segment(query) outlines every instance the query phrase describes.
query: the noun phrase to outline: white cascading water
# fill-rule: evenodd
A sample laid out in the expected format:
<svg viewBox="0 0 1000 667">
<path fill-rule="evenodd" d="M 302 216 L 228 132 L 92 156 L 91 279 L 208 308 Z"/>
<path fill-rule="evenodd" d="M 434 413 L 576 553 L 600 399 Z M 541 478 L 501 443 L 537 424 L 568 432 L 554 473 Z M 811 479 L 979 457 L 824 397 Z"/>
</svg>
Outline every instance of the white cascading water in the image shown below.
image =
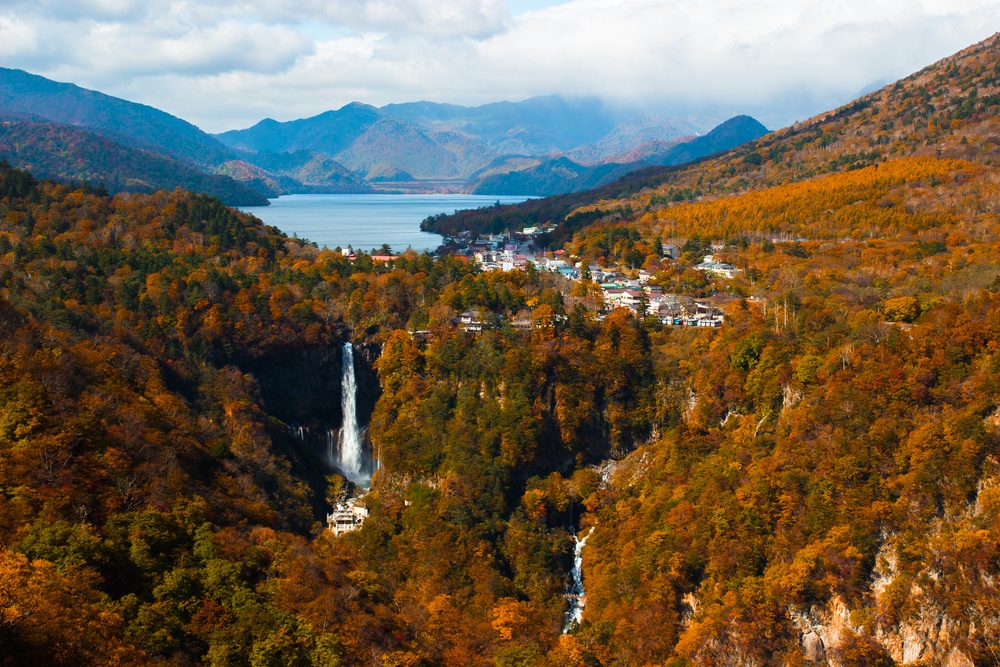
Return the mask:
<svg viewBox="0 0 1000 667">
<path fill-rule="evenodd" d="M 330 452 L 332 461 L 349 480 L 360 486 L 367 486 L 370 482 L 370 475 L 365 475 L 361 433 L 357 420 L 357 406 L 356 402 L 357 390 L 354 368 L 353 347 L 348 341 L 343 346 L 341 391 L 342 423 L 335 452 Z M 332 437 L 330 445 L 332 451 L 334 445 Z"/>
<path fill-rule="evenodd" d="M 581 540 L 574 534 L 575 547 L 574 552 L 574 562 L 569 589 L 566 595 L 571 607 L 567 610 L 563 629 L 564 635 L 580 625 L 582 615 L 586 602 L 582 578 L 582 567 L 583 561 L 582 550 L 593 531 L 595 527 L 591 527 L 586 536 Z"/>
</svg>

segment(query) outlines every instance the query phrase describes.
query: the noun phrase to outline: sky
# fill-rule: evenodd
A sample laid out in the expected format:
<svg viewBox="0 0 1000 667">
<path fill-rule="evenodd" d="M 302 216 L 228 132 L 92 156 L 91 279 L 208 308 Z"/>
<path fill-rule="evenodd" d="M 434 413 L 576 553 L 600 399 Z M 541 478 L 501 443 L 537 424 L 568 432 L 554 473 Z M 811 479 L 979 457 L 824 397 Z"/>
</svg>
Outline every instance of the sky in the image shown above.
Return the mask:
<svg viewBox="0 0 1000 667">
<path fill-rule="evenodd" d="M 774 129 L 845 103 L 876 84 L 891 82 L 1000 31 L 1000 3 L 996 0 L 466 0 L 168 0 L 4 0 L 0 8 L 0 64 L 161 108 L 210 132 L 247 127 L 266 117 L 284 121 L 306 117 L 356 101 L 377 105 L 422 100 L 471 105 L 550 94 L 594 96 L 647 113 L 685 118 L 705 127 L 737 113 L 749 113 Z"/>
</svg>

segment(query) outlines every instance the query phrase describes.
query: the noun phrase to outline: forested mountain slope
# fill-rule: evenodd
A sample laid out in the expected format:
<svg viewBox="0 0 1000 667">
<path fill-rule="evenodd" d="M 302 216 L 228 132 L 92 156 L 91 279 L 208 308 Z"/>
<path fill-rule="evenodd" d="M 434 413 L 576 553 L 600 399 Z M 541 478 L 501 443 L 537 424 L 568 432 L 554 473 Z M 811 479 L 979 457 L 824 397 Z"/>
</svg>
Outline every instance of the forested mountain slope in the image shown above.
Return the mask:
<svg viewBox="0 0 1000 667">
<path fill-rule="evenodd" d="M 202 167 L 212 167 L 222 163 L 232 155 L 229 149 L 217 140 L 188 122 L 157 109 L 65 83 L 57 82 L 19 70 L 0 68 L 0 111 L 33 115 L 61 124 L 83 127 L 132 147 L 152 149 Z"/>
<path fill-rule="evenodd" d="M 534 226 L 546 208 L 557 215 L 551 240 L 585 262 L 647 267 L 668 292 L 707 294 L 721 290 L 754 299 L 734 302 L 720 333 L 673 330 L 653 345 L 663 405 L 674 411 L 655 438 L 620 463 L 605 487 L 587 501 L 583 523 L 596 529 L 584 552 L 588 607 L 573 646 L 602 664 L 835 665 L 996 664 L 1000 593 L 995 586 L 1000 539 L 993 504 L 1000 444 L 1000 387 L 996 384 L 1000 279 L 1000 175 L 995 171 L 1000 45 L 995 37 L 853 104 L 720 157 L 677 169 L 649 172 L 605 187 L 581 207 L 581 195 L 438 220 L 485 229 L 523 219 Z M 712 250 L 717 261 L 728 261 L 742 270 L 732 281 L 692 271 L 689 261 Z M 684 247 L 683 262 L 661 264 L 657 246 L 670 241 Z"/>
<path fill-rule="evenodd" d="M 229 205 L 267 205 L 267 199 L 263 195 L 224 175 L 209 174 L 179 160 L 147 150 L 129 147 L 82 128 L 41 121 L 7 119 L 0 121 L 0 158 L 17 167 L 29 170 L 40 177 L 102 184 L 111 192 L 150 192 L 178 187 L 217 197 Z"/>
<path fill-rule="evenodd" d="M 182 187 L 220 197 L 230 205 L 267 205 L 265 195 L 216 172 L 219 166 L 235 157 L 234 151 L 190 123 L 154 108 L 13 69 L 0 68 L 0 117 L 3 133 L 0 157 L 17 166 L 31 169 L 41 176 L 66 180 L 81 179 L 104 183 L 112 191 L 150 192 L 162 188 Z"/>
</svg>

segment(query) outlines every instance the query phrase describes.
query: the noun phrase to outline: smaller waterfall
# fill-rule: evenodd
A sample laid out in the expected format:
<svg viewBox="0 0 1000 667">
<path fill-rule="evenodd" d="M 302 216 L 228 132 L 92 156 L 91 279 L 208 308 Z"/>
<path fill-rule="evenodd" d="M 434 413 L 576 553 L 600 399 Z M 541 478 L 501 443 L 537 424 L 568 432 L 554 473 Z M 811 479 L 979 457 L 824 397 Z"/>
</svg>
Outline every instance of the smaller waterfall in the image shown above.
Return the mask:
<svg viewBox="0 0 1000 667">
<path fill-rule="evenodd" d="M 574 534 L 575 547 L 574 552 L 574 562 L 571 574 L 571 580 L 566 596 L 570 604 L 569 608 L 566 613 L 563 629 L 563 635 L 580 625 L 586 601 L 582 579 L 582 567 L 583 561 L 582 550 L 593 531 L 595 527 L 591 527 L 586 536 L 581 540 Z"/>
</svg>

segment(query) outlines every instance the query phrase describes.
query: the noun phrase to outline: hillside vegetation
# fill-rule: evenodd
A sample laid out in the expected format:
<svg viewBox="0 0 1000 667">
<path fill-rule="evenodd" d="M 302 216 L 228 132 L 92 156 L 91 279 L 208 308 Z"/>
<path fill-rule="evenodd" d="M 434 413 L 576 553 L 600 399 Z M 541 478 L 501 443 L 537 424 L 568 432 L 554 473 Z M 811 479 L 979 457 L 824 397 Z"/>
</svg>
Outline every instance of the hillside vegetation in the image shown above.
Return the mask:
<svg viewBox="0 0 1000 667">
<path fill-rule="evenodd" d="M 493 606 L 514 605 L 521 589 L 541 586 L 543 632 L 559 626 L 566 532 L 560 527 L 537 534 L 513 517 L 528 479 L 576 461 L 597 461 L 613 447 L 625 451 L 650 428 L 649 418 L 629 409 L 637 399 L 649 405 L 651 381 L 646 336 L 639 322 L 621 317 L 603 327 L 578 314 L 577 352 L 552 350 L 533 360 L 552 344 L 542 337 L 534 344 L 509 329 L 476 339 L 451 329 L 450 316 L 475 305 L 516 313 L 532 301 L 561 313 L 561 295 L 539 277 L 477 276 L 463 263 L 410 255 L 388 268 L 362 256 L 354 262 L 285 236 L 206 197 L 177 191 L 113 197 L 34 180 L 28 173 L 4 167 L 0 169 L 0 250 L 4 336 L 0 486 L 0 539 L 5 587 L 0 603 L 8 622 L 0 659 L 74 665 L 82 654 L 93 664 L 219 662 L 223 664 L 360 662 L 369 652 L 441 655 L 452 643 L 430 649 L 412 624 L 422 602 L 400 608 L 391 600 L 431 592 L 456 596 L 447 622 L 474 628 L 475 639 L 456 639 L 470 655 L 491 655 L 494 650 Z M 328 488 L 319 454 L 292 440 L 260 381 L 279 361 L 336 348 L 350 329 L 358 342 L 385 345 L 379 372 L 394 395 L 375 410 L 378 445 L 394 470 L 383 491 L 369 495 L 372 532 L 336 542 L 318 532 Z M 511 399 L 498 398 L 494 426 L 483 425 L 482 452 L 467 451 L 467 431 L 450 426 L 452 401 L 461 394 L 468 410 L 478 409 L 465 388 L 477 377 Z M 427 325 L 442 334 L 427 351 L 443 359 L 426 370 L 441 381 L 421 387 L 408 379 L 410 356 L 422 354 L 403 331 Z M 510 561 L 522 557 L 505 539 L 551 540 L 552 555 L 543 564 L 523 564 L 525 580 L 516 582 Z M 616 376 L 589 366 L 594 345 L 631 351 Z M 415 407 L 430 400 L 418 431 L 393 415 L 399 400 Z M 574 398 L 574 409 L 537 406 L 529 397 L 542 389 Z M 460 485 L 446 496 L 404 482 L 410 474 Z M 439 510 L 451 518 L 433 528 L 441 542 L 464 545 L 457 553 L 424 541 Z M 439 558 L 440 581 L 429 589 L 423 570 Z M 404 517 L 404 499 L 424 494 L 411 519 Z M 77 633 L 99 625 L 107 632 L 82 638 Z M 552 367 L 546 381 L 535 374 L 541 364 Z M 280 393 L 300 392 L 308 377 Z M 594 406 L 610 406 L 615 414 L 600 416 Z M 339 414 L 326 414 L 326 426 L 336 426 Z M 567 378 L 555 380 L 556 368 L 567 368 Z M 464 369 L 444 359 L 469 359 Z M 477 563 L 485 550 L 496 558 Z M 548 440 L 557 431 L 566 442 Z"/>
</svg>

